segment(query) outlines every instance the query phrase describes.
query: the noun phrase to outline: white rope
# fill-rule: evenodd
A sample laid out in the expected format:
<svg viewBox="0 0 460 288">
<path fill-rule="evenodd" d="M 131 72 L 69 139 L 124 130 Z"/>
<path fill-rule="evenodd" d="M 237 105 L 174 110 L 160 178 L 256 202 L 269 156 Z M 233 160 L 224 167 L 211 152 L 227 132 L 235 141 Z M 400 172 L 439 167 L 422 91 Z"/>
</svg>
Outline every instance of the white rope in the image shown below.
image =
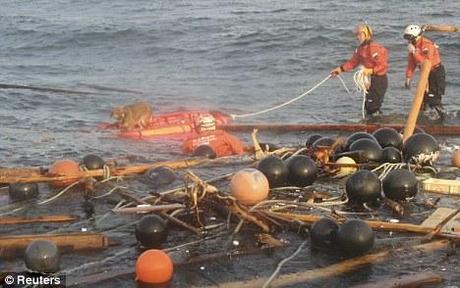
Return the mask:
<svg viewBox="0 0 460 288">
<path fill-rule="evenodd" d="M 353 77 L 356 87 L 357 92 L 362 92 L 363 96 L 362 109 L 362 119 L 365 119 L 365 109 L 366 95 L 368 91 L 368 89 L 370 85 L 370 77 L 364 74 L 364 71 L 365 67 L 360 65 L 360 69 L 359 69 L 354 73 L 354 77 Z"/>
<path fill-rule="evenodd" d="M 299 253 L 300 253 L 303 248 L 307 243 L 307 241 L 303 241 L 293 254 L 279 262 L 279 263 L 277 266 L 277 267 L 268 280 L 264 283 L 263 288 L 267 288 L 275 277 L 276 277 L 279 272 L 281 268 L 284 264 L 292 259 Z"/>
<path fill-rule="evenodd" d="M 343 79 L 340 75 L 337 75 L 338 78 L 341 82 L 344 88 L 347 92 L 349 94 L 351 94 L 351 92 L 348 88 Z"/>
<path fill-rule="evenodd" d="M 330 78 L 333 76 L 330 74 L 309 90 L 294 98 L 288 101 L 276 106 L 262 110 L 257 112 L 242 114 L 231 114 L 229 115 L 233 118 L 232 119 L 238 118 L 249 117 L 258 115 L 272 111 L 283 107 L 298 100 L 307 95 L 311 92 L 313 91 L 325 82 Z"/>
</svg>

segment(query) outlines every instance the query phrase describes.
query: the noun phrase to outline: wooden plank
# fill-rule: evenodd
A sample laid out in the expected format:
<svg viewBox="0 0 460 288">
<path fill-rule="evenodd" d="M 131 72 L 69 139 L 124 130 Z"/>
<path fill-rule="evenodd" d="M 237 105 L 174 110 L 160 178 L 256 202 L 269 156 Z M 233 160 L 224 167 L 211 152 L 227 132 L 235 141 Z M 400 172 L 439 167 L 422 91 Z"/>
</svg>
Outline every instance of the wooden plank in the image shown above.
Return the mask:
<svg viewBox="0 0 460 288">
<path fill-rule="evenodd" d="M 460 27 L 458 26 L 451 25 L 435 24 L 426 24 L 428 25 L 423 25 L 424 31 L 428 31 L 445 32 L 460 32 Z"/>
<path fill-rule="evenodd" d="M 64 175 L 56 176 L 49 175 L 45 172 L 41 173 L 37 173 L 38 169 L 25 168 L 23 174 L 21 174 L 22 169 L 12 168 L 0 168 L 0 183 L 33 182 L 45 182 L 74 179 L 80 179 L 88 177 L 96 177 L 104 175 L 104 170 L 100 169 L 87 171 L 81 171 L 74 173 Z M 191 159 L 172 161 L 159 162 L 150 164 L 144 164 L 122 167 L 115 167 L 111 169 L 111 176 L 124 176 L 126 175 L 142 173 L 150 169 L 163 166 L 175 169 L 186 168 L 212 161 L 206 158 L 197 158 L 195 159 Z"/>
<path fill-rule="evenodd" d="M 283 133 L 312 131 L 323 132 L 327 131 L 344 132 L 348 132 L 350 133 L 359 131 L 372 132 L 380 128 L 387 127 L 393 128 L 399 131 L 403 128 L 404 124 L 366 124 L 348 123 L 326 124 L 300 124 L 278 123 L 252 123 L 248 124 L 228 124 L 218 125 L 219 128 L 227 131 L 242 132 L 252 132 L 254 128 L 260 131 L 278 132 Z M 418 125 L 419 128 L 432 135 L 456 136 L 460 135 L 460 125 Z"/>
<path fill-rule="evenodd" d="M 460 213 L 459 209 L 454 209 L 442 207 L 443 208 L 439 208 L 428 217 L 421 225 L 422 226 L 431 228 L 438 229 L 439 233 L 446 235 L 451 235 L 455 236 L 460 237 Z"/>
<path fill-rule="evenodd" d="M 106 235 L 99 233 L 70 233 L 68 234 L 48 234 L 26 235 L 0 236 L 0 257 L 10 257 L 18 255 L 23 252 L 30 243 L 36 240 L 48 240 L 54 242 L 60 249 L 67 250 L 76 250 L 99 249 L 105 248 L 109 246 L 109 239 Z"/>
<path fill-rule="evenodd" d="M 460 195 L 460 181 L 456 180 L 444 179 L 433 178 L 429 178 L 421 182 L 422 186 L 422 189 L 427 192 L 452 195 Z"/>
<path fill-rule="evenodd" d="M 387 279 L 374 283 L 368 283 L 361 285 L 351 287 L 353 288 L 373 288 L 392 287 L 405 288 L 424 287 L 430 285 L 442 283 L 442 278 L 437 274 L 433 272 L 423 272 L 413 275 L 405 275 L 396 277 L 391 279 Z"/>
<path fill-rule="evenodd" d="M 299 286 L 302 283 L 307 283 L 311 284 L 311 282 L 320 279 L 335 277 L 345 273 L 356 270 L 366 265 L 380 263 L 384 261 L 393 253 L 404 251 L 407 248 L 400 248 L 392 250 L 386 250 L 349 259 L 325 267 L 309 270 L 288 274 L 280 275 L 276 278 L 272 280 L 269 287 L 284 287 L 290 285 L 295 285 Z M 219 283 L 219 287 L 226 288 L 245 288 L 262 287 L 269 277 L 261 277 L 259 278 L 242 281 L 227 282 Z M 441 240 L 419 245 L 413 246 L 411 248 L 417 251 L 421 251 L 428 252 L 446 248 L 452 244 L 447 240 Z M 206 288 L 210 286 L 202 286 Z"/>
<path fill-rule="evenodd" d="M 68 215 L 44 215 L 40 216 L 32 216 L 28 217 L 16 216 L 0 217 L 0 224 L 6 225 L 19 224 L 39 223 L 50 222 L 69 222 L 78 219 L 76 216 Z"/>
<path fill-rule="evenodd" d="M 365 221 L 370 227 L 376 230 L 384 231 L 403 232 L 409 232 L 421 234 L 428 234 L 434 232 L 436 228 L 430 227 L 426 227 L 421 225 L 406 223 L 395 223 L 380 221 Z M 289 220 L 294 221 L 301 221 L 307 224 L 312 224 L 323 217 L 322 216 L 303 214 L 286 213 L 274 212 L 270 212 L 264 211 L 267 215 L 275 217 L 279 219 Z M 459 239 L 460 236 L 450 233 L 443 233 L 442 231 L 436 236 L 449 238 L 454 239 Z"/>
</svg>

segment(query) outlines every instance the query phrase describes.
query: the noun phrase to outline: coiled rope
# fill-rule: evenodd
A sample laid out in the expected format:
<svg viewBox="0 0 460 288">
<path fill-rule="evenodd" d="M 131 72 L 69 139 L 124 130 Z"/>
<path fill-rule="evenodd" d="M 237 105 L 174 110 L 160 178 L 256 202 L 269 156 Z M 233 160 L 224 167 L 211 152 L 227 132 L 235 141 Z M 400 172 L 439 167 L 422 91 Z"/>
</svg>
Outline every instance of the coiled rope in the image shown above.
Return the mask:
<svg viewBox="0 0 460 288">
<path fill-rule="evenodd" d="M 262 114 L 281 108 L 294 102 L 302 98 L 310 93 L 316 89 L 333 76 L 329 74 L 329 75 L 322 80 L 310 89 L 309 90 L 290 100 L 276 106 L 265 109 L 257 112 L 242 114 L 231 114 L 229 115 L 233 118 L 231 119 L 249 117 L 258 115 Z"/>
<path fill-rule="evenodd" d="M 353 77 L 356 87 L 357 92 L 362 92 L 363 96 L 362 105 L 362 119 L 365 119 L 365 107 L 366 97 L 370 83 L 370 78 L 367 74 L 366 76 L 364 72 L 365 67 L 360 65 L 360 69 L 359 69 L 354 73 L 354 77 Z"/>
</svg>

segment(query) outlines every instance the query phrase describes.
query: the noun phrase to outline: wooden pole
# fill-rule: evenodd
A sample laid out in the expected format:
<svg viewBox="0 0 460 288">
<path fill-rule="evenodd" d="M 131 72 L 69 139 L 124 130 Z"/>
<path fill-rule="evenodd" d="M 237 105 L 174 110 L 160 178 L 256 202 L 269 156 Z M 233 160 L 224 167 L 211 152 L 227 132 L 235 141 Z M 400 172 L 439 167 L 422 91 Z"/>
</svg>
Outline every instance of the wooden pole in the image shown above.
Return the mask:
<svg viewBox="0 0 460 288">
<path fill-rule="evenodd" d="M 84 178 L 89 177 L 96 177 L 105 175 L 103 169 L 84 171 L 58 176 L 52 176 L 45 173 L 39 173 L 40 169 L 35 169 L 25 168 L 23 174 L 19 173 L 21 169 L 13 168 L 0 168 L 0 183 L 33 182 L 45 182 Z M 186 168 L 211 161 L 206 158 L 198 158 L 196 159 L 192 159 L 160 162 L 151 164 L 144 164 L 132 166 L 120 167 L 116 167 L 112 169 L 111 174 L 113 176 L 120 176 L 143 173 L 149 169 L 163 166 L 175 169 Z"/>
<path fill-rule="evenodd" d="M 413 275 L 409 275 L 399 276 L 391 279 L 387 279 L 374 283 L 369 283 L 351 287 L 354 288 L 371 288 L 392 287 L 405 288 L 424 287 L 430 285 L 438 284 L 442 283 L 442 278 L 437 274 L 433 272 L 423 272 Z"/>
<path fill-rule="evenodd" d="M 108 237 L 106 235 L 99 233 L 69 233 L 67 234 L 49 234 L 27 235 L 0 236 L 0 257 L 8 257 L 20 255 L 32 241 L 39 240 L 48 240 L 54 242 L 60 249 L 67 250 L 65 249 L 74 250 L 97 249 L 105 248 L 110 245 Z"/>
<path fill-rule="evenodd" d="M 387 250 L 345 260 L 329 266 L 290 274 L 281 275 L 270 283 L 270 287 L 280 287 L 313 281 L 318 279 L 334 277 L 360 268 L 366 265 L 379 263 L 384 261 L 393 252 L 401 252 L 405 250 L 403 248 L 392 250 Z M 239 281 L 223 283 L 219 283 L 219 287 L 228 288 L 262 287 L 268 278 L 263 277 L 246 281 Z M 425 251 L 425 252 L 442 249 L 448 247 L 451 243 L 447 240 L 439 240 L 441 241 L 430 242 L 430 243 L 413 246 L 411 248 L 418 251 Z"/>
<path fill-rule="evenodd" d="M 425 226 L 407 223 L 395 223 L 380 221 L 364 221 L 372 228 L 376 230 L 386 231 L 401 232 L 409 232 L 421 234 L 427 234 L 431 233 L 436 230 L 434 228 Z M 292 221 L 301 221 L 307 224 L 312 224 L 322 218 L 321 216 L 304 214 L 283 213 L 277 212 L 272 212 L 264 211 L 267 215 L 276 217 L 278 219 L 284 219 Z M 459 239 L 459 237 L 454 234 L 445 234 L 441 233 L 436 235 L 438 236 L 455 239 Z M 339 220 L 336 221 L 340 222 Z"/>
<path fill-rule="evenodd" d="M 140 213 L 155 212 L 169 210 L 174 210 L 179 209 L 186 208 L 186 206 L 182 204 L 177 203 L 175 204 L 153 205 L 141 206 L 136 207 L 120 208 L 119 208 L 111 210 L 115 213 Z"/>
<path fill-rule="evenodd" d="M 428 77 L 430 72 L 431 66 L 431 62 L 428 60 L 422 61 L 420 77 L 417 87 L 416 92 L 413 99 L 411 110 L 408 117 L 404 130 L 403 141 L 405 141 L 413 134 L 416 124 L 420 109 L 423 102 L 424 96 L 427 87 L 428 81 Z"/>
<path fill-rule="evenodd" d="M 251 123 L 247 124 L 228 124 L 220 125 L 219 128 L 226 131 L 241 132 L 245 132 L 250 133 L 255 128 L 261 131 L 280 133 L 303 132 L 315 132 L 313 131 L 322 132 L 328 131 L 335 132 L 348 132 L 350 133 L 359 131 L 363 131 L 371 133 L 380 128 L 387 127 L 399 130 L 403 128 L 405 124 L 359 124 L 355 123 L 319 124 L 300 124 L 278 123 Z M 459 136 L 460 134 L 460 125 L 418 125 L 419 128 L 432 135 Z"/>
<path fill-rule="evenodd" d="M 0 217 L 0 225 L 22 224 L 36 223 L 51 222 L 68 222 L 73 221 L 77 219 L 77 217 L 70 215 L 45 215 L 41 216 L 37 216 L 25 217 L 20 216 Z"/>
<path fill-rule="evenodd" d="M 449 25 L 445 25 L 439 24 L 441 25 L 431 24 L 426 24 L 428 25 L 423 25 L 424 31 L 428 31 L 443 32 L 460 32 L 460 28 L 459 26 Z"/>
</svg>

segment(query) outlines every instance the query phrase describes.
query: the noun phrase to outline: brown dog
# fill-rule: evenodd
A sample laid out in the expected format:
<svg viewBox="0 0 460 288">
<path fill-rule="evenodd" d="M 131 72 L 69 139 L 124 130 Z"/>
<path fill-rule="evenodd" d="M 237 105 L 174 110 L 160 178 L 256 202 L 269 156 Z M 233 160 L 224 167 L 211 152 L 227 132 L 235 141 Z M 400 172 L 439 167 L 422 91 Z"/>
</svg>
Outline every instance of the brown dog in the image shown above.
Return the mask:
<svg viewBox="0 0 460 288">
<path fill-rule="evenodd" d="M 131 130 L 137 127 L 139 128 L 143 128 L 147 127 L 149 123 L 152 116 L 151 108 L 149 103 L 145 102 L 137 102 L 133 104 L 120 107 L 114 107 L 111 113 L 111 117 L 116 119 L 121 129 Z"/>
</svg>

